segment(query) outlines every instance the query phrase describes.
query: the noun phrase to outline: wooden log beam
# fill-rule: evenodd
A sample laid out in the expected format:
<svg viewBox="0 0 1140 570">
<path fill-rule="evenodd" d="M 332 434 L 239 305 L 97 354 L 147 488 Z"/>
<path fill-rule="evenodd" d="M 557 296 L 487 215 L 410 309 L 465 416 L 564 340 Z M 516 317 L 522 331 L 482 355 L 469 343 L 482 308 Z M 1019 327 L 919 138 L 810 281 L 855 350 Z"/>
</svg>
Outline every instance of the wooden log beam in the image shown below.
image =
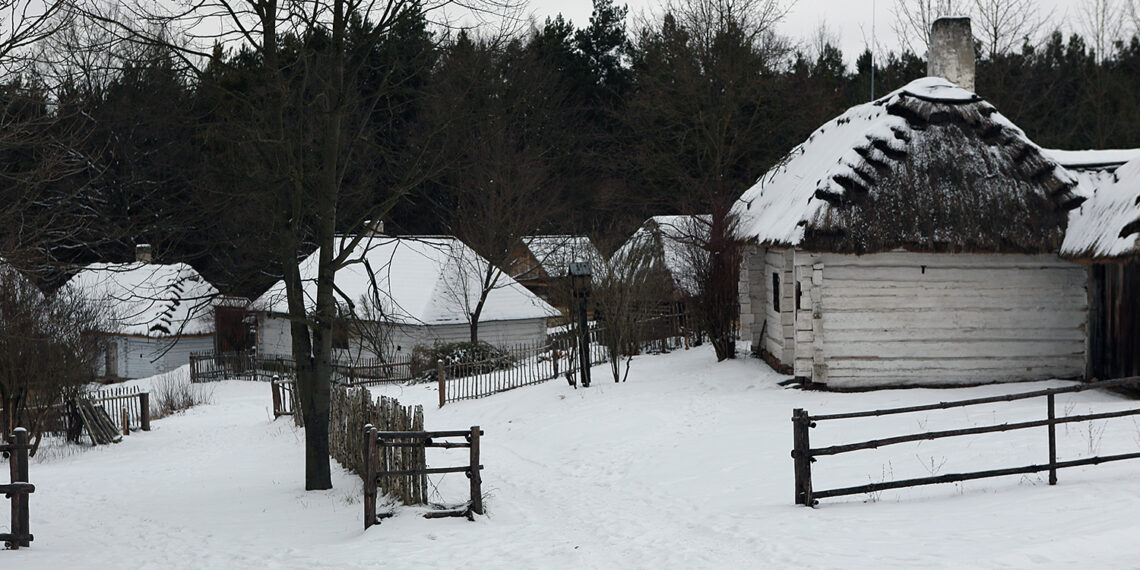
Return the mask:
<svg viewBox="0 0 1140 570">
<path fill-rule="evenodd" d="M 428 474 L 458 473 L 463 472 L 468 472 L 471 468 L 468 466 L 463 466 L 459 467 L 428 468 L 420 469 L 409 469 L 377 471 L 377 480 L 383 477 Z M 479 464 L 478 468 L 482 469 L 485 467 Z"/>
<path fill-rule="evenodd" d="M 810 456 L 834 455 L 858 450 L 879 448 L 884 446 L 916 441 L 931 440 L 949 437 L 1008 431 L 1059 424 L 1140 415 L 1140 408 L 1120 411 L 1090 414 L 1052 419 L 1048 419 L 948 430 L 911 434 L 847 444 L 838 445 L 808 450 Z"/>
<path fill-rule="evenodd" d="M 1140 459 L 1140 452 L 1125 454 L 1095 457 L 1059 462 L 1053 464 L 1033 465 L 966 473 L 946 474 L 938 476 L 874 483 L 853 487 L 815 491 L 814 496 L 818 498 L 824 498 L 867 493 L 891 489 L 947 483 L 1011 475 L 1034 473 L 1049 470 L 1053 468 L 1058 469 L 1132 459 Z"/>
<path fill-rule="evenodd" d="M 1006 395 L 963 400 L 924 405 L 866 411 L 819 415 L 810 417 L 810 421 L 818 421 L 867 417 L 874 417 L 931 410 L 947 409 L 981 404 L 1005 402 L 1045 396 L 1055 394 L 1079 392 L 1096 389 L 1110 388 L 1140 384 L 1140 377 L 1128 377 L 1112 380 L 1100 381 L 1067 387 L 1041 390 Z"/>
</svg>

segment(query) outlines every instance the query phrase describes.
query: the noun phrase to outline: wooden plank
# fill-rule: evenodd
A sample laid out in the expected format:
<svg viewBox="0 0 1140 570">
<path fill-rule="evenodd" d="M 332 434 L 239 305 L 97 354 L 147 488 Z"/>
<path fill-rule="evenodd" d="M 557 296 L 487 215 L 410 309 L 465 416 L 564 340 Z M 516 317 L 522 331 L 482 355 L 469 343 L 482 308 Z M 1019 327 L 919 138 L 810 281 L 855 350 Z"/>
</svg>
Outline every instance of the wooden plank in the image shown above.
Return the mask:
<svg viewBox="0 0 1140 570">
<path fill-rule="evenodd" d="M 1086 285 L 1084 272 L 1078 268 L 1072 269 L 1051 268 L 1037 269 L 974 269 L 952 268 L 927 268 L 924 273 L 920 267 L 838 267 L 827 265 L 825 272 L 825 282 L 836 286 L 850 282 L 851 286 L 866 287 L 874 283 L 901 284 L 912 287 L 915 283 L 965 286 L 996 285 L 1003 287 L 1040 287 L 1044 285 L 1065 288 L 1080 288 Z"/>
<path fill-rule="evenodd" d="M 1022 340 L 959 340 L 951 342 L 944 339 L 932 340 L 910 340 L 885 343 L 878 341 L 837 341 L 830 337 L 826 343 L 824 351 L 827 359 L 851 357 L 874 357 L 879 359 L 898 358 L 1016 358 L 1071 355 L 1083 358 L 1085 347 L 1084 338 L 1053 340 L 1030 339 Z"/>
<path fill-rule="evenodd" d="M 1053 254 L 988 254 L 970 253 L 964 254 L 942 253 L 921 253 L 902 251 L 860 255 L 825 253 L 820 254 L 819 260 L 829 267 L 859 266 L 866 267 L 898 266 L 907 267 L 925 265 L 929 267 L 960 267 L 964 268 L 991 267 L 1004 268 L 1008 267 L 1029 268 L 1045 267 L 1056 268 L 1081 268 L 1079 264 L 1064 260 Z"/>
<path fill-rule="evenodd" d="M 1084 332 L 1078 327 L 1054 328 L 1045 328 L 1029 330 L 1022 328 L 925 328 L 918 329 L 891 329 L 887 328 L 869 329 L 828 329 L 826 336 L 827 342 L 843 343 L 852 341 L 885 342 L 907 341 L 928 342 L 952 342 L 964 340 L 985 341 L 1023 340 L 1081 340 Z M 797 331 L 797 342 L 803 337 L 804 331 Z"/>
<path fill-rule="evenodd" d="M 1028 330 L 1040 328 L 1074 328 L 1084 325 L 1087 312 L 1082 310 L 1036 311 L 994 310 L 970 310 L 933 312 L 920 310 L 901 310 L 890 312 L 860 311 L 839 312 L 835 310 L 822 314 L 824 330 L 899 329 L 907 328 L 918 329 L 971 328 L 1024 328 Z"/>
</svg>

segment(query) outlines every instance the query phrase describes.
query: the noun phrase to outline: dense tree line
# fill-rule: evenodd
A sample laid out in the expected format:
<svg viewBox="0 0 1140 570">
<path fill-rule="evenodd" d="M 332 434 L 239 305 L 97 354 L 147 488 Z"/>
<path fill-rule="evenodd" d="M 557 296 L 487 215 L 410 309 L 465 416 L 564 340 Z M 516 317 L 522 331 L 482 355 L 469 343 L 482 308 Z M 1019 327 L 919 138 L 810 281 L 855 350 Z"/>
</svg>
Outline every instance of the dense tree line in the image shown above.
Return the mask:
<svg viewBox="0 0 1140 570">
<path fill-rule="evenodd" d="M 347 110 L 355 136 L 338 206 L 345 213 L 389 202 L 394 205 L 385 220 L 389 232 L 457 234 L 490 259 L 505 256 L 506 238 L 519 233 L 590 233 L 609 250 L 648 215 L 723 211 L 749 184 L 826 120 L 872 96 L 871 54 L 864 51 L 851 69 L 839 49 L 827 41 L 801 47 L 773 31 L 780 14 L 764 12 L 774 3 L 754 0 L 713 20 L 682 1 L 656 19 L 633 26 L 624 7 L 598 0 L 589 23 L 579 28 L 557 16 L 510 38 L 439 31 L 421 16 L 400 20 L 369 48 L 366 68 L 350 87 L 373 107 Z M 278 277 L 272 199 L 265 194 L 258 112 L 269 96 L 262 53 L 216 47 L 207 64 L 195 70 L 175 51 L 151 46 L 110 52 L 97 69 L 76 65 L 28 67 L 6 77 L 0 96 L 7 119 L 51 117 L 36 132 L 60 134 L 10 140 L 0 146 L 8 195 L 31 191 L 16 184 L 41 161 L 66 161 L 69 167 L 34 183 L 53 219 L 75 215 L 68 232 L 48 246 L 51 258 L 66 262 L 130 259 L 135 243 L 152 243 L 160 259 L 188 261 L 232 294 L 254 295 Z M 1097 54 L 1084 37 L 1053 32 L 1042 44 L 1001 50 L 979 40 L 977 90 L 1042 146 L 1073 149 L 1140 147 L 1140 37 L 1114 45 L 1109 53 Z M 926 73 L 923 58 L 907 51 L 879 56 L 874 72 L 874 94 L 878 97 Z M 284 36 L 279 53 L 287 68 L 319 68 L 330 38 Z M 320 152 L 320 125 L 297 123 L 310 152 Z M 358 19 L 349 26 L 348 45 L 367 36 L 369 22 Z M 20 229 L 9 225 L 0 237 L 10 244 Z M 297 250 L 312 249 L 303 232 Z M 65 142 L 71 147 L 63 158 L 58 150 Z"/>
</svg>

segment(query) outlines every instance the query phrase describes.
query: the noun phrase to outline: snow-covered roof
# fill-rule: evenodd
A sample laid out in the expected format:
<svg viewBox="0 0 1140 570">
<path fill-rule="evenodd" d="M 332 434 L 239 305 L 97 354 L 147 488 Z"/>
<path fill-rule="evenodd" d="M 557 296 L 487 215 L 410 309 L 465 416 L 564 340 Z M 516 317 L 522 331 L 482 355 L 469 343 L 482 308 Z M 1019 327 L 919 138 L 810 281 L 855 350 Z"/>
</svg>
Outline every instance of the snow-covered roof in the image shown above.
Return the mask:
<svg viewBox="0 0 1140 570">
<path fill-rule="evenodd" d="M 158 337 L 213 333 L 214 325 L 209 309 L 212 300 L 219 294 L 218 290 L 189 265 L 183 263 L 167 264 L 151 264 L 135 262 L 116 264 L 100 263 L 88 265 L 68 281 L 68 286 L 75 288 L 77 292 L 93 302 L 104 303 L 112 313 L 117 330 L 111 332 Z"/>
<path fill-rule="evenodd" d="M 1081 173 L 1082 183 L 1093 190 L 1093 196 L 1070 214 L 1069 226 L 1061 251 L 1064 256 L 1091 259 L 1108 259 L 1140 256 L 1140 157 L 1127 163 L 1113 172 Z"/>
<path fill-rule="evenodd" d="M 696 263 L 705 251 L 700 245 L 708 239 L 710 216 L 667 215 L 650 217 L 615 253 L 613 258 L 618 263 L 635 256 L 645 256 L 652 267 L 660 268 L 669 274 L 677 288 L 688 295 L 696 295 L 698 291 Z"/>
<path fill-rule="evenodd" d="M 923 251 L 1056 252 L 1061 245 L 1068 212 L 1086 198 L 1075 193 L 1076 181 L 989 103 L 943 79 L 930 77 L 917 80 L 879 100 L 855 106 L 821 127 L 746 191 L 734 206 L 740 238 L 771 245 L 798 246 L 806 249 L 860 253 L 902 248 Z"/>
<path fill-rule="evenodd" d="M 389 321 L 406 324 L 438 325 L 466 323 L 478 300 L 481 280 L 487 261 L 462 242 L 452 237 L 394 237 L 378 235 L 361 239 L 347 259 L 351 262 L 336 272 L 337 302 L 348 310 L 362 314 L 361 300 L 370 299 L 371 309 L 381 309 Z M 558 311 L 500 271 L 497 285 L 489 294 L 480 316 L 480 322 L 542 318 L 560 315 Z M 319 249 L 301 262 L 300 270 L 308 311 L 315 309 L 316 281 Z M 281 313 L 287 312 L 284 281 L 279 281 L 253 303 L 255 309 Z M 336 251 L 340 252 L 350 245 L 350 237 L 338 238 Z M 378 297 L 379 307 L 374 306 Z"/>
<path fill-rule="evenodd" d="M 1041 149 L 1044 154 L 1061 165 L 1071 170 L 1113 170 L 1129 161 L 1140 158 L 1140 149 L 1120 149 L 1078 150 Z"/>
<path fill-rule="evenodd" d="M 524 237 L 523 242 L 548 277 L 561 277 L 567 275 L 569 263 L 576 261 L 588 261 L 596 274 L 604 267 L 604 260 L 588 236 L 576 235 L 537 235 Z"/>
</svg>

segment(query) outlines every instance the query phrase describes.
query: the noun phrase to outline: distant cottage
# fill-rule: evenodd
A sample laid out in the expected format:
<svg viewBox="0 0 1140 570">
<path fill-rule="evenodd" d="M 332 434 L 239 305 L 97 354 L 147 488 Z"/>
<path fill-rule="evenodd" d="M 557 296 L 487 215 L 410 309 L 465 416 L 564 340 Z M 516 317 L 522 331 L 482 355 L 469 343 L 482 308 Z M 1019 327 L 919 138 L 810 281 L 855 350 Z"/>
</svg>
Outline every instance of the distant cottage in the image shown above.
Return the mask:
<svg viewBox="0 0 1140 570">
<path fill-rule="evenodd" d="M 337 301 L 344 316 L 352 316 L 360 326 L 354 328 L 339 324 L 334 332 L 334 358 L 343 362 L 410 353 L 414 347 L 469 340 L 470 315 L 478 301 L 482 271 L 487 261 L 454 237 L 394 237 L 377 235 L 362 239 L 348 258 L 354 261 L 336 272 Z M 547 319 L 559 315 L 555 309 L 506 275 L 501 275 L 498 283 L 488 296 L 480 318 L 479 339 L 497 345 L 509 345 L 538 342 L 545 339 Z M 291 339 L 284 282 L 279 281 L 253 303 L 257 326 L 256 344 L 259 355 L 291 355 Z M 308 310 L 314 310 L 319 249 L 301 262 L 300 271 Z M 339 238 L 336 246 L 338 252 L 350 245 L 348 238 Z"/>
<path fill-rule="evenodd" d="M 505 270 L 514 280 L 548 302 L 553 302 L 551 288 L 567 277 L 569 264 L 576 261 L 584 261 L 590 264 L 595 274 L 604 269 L 605 261 L 589 237 L 582 235 L 536 235 L 523 237 L 511 255 L 511 264 Z"/>
<path fill-rule="evenodd" d="M 650 270 L 658 274 L 664 286 L 661 292 L 661 302 L 677 304 L 679 308 L 699 294 L 698 267 L 706 259 L 707 253 L 703 246 L 708 240 L 710 218 L 706 215 L 699 216 L 683 215 L 663 215 L 649 218 L 613 255 L 618 264 L 642 263 Z"/>
<path fill-rule="evenodd" d="M 1086 376 L 1103 379 L 1140 375 L 1140 151 L 1085 151 L 1067 154 L 1062 157 L 1082 182 L 1082 189 L 1092 196 L 1071 214 L 1068 231 L 1061 250 L 1062 257 L 1089 264 L 1089 363 Z M 1129 162 L 1122 165 L 1117 161 L 1129 158 Z"/>
<path fill-rule="evenodd" d="M 100 263 L 88 265 L 66 283 L 90 301 L 106 307 L 111 316 L 112 328 L 96 332 L 105 338 L 104 356 L 97 366 L 96 375 L 111 378 L 142 378 L 169 371 L 189 363 L 189 353 L 213 350 L 215 340 L 211 303 L 220 292 L 190 266 L 182 263 L 156 264 L 139 261 L 132 263 Z"/>
</svg>

